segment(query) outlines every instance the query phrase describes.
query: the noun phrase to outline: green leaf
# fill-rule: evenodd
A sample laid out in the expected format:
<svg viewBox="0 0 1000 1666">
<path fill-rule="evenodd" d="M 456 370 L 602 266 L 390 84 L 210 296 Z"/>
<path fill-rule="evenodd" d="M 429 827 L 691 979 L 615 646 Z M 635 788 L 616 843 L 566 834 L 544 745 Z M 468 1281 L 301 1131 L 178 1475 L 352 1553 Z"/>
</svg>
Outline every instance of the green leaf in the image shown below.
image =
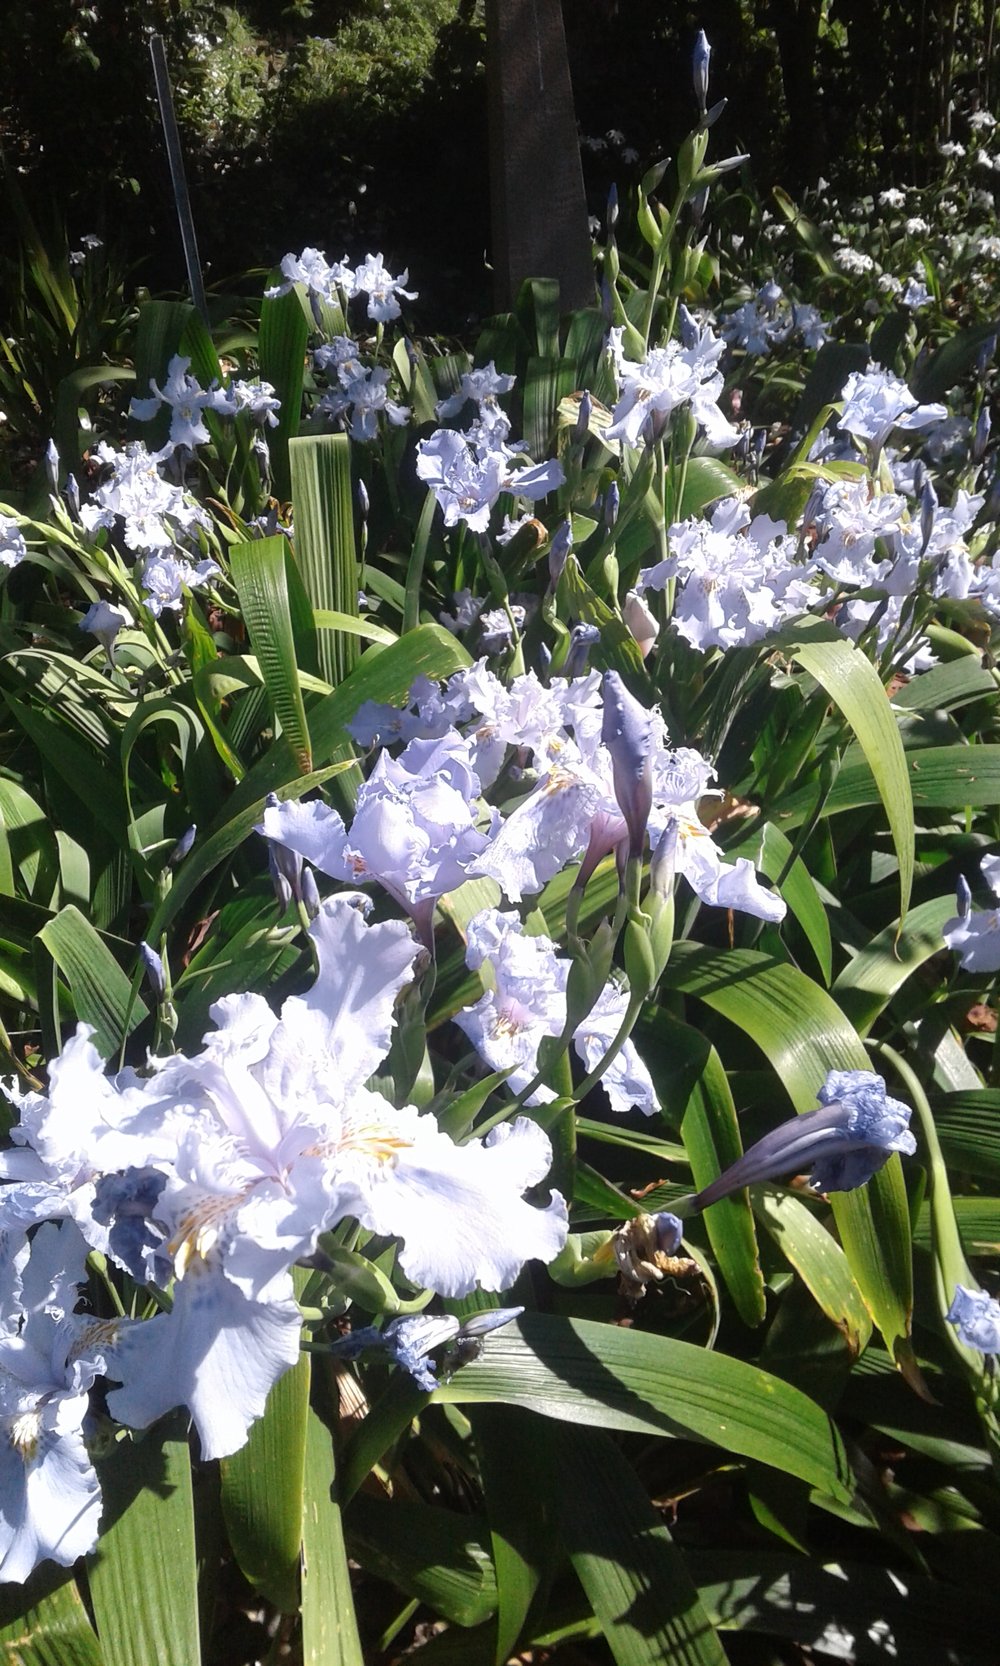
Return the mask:
<svg viewBox="0 0 1000 1666">
<path fill-rule="evenodd" d="M 532 458 L 543 459 L 550 454 L 560 400 L 577 387 L 577 369 L 575 360 L 556 357 L 532 357 L 528 362 L 523 390 L 523 423 L 526 448 Z"/>
<path fill-rule="evenodd" d="M 726 1666 L 726 1656 L 699 1597 L 680 1548 L 676 1546 L 629 1463 L 608 1433 L 561 1426 L 552 1436 L 559 1469 L 559 1498 L 563 1536 L 571 1561 L 602 1628 L 617 1666 Z"/>
<path fill-rule="evenodd" d="M 792 1474 L 846 1502 L 852 1493 L 850 1473 L 840 1438 L 824 1412 L 798 1390 L 742 1361 L 677 1340 L 589 1321 L 526 1313 L 518 1322 L 492 1334 L 481 1358 L 466 1365 L 436 1391 L 435 1400 L 460 1404 L 494 1402 L 525 1407 L 558 1421 L 651 1434 L 682 1436 L 714 1444 Z"/>
<path fill-rule="evenodd" d="M 798 1113 L 815 1109 L 817 1092 L 831 1069 L 870 1069 L 868 1057 L 855 1030 L 830 996 L 796 968 L 752 951 L 734 950 L 723 952 L 677 943 L 663 980 L 664 985 L 693 994 L 744 1030 L 764 1053 Z M 870 1313 L 902 1363 L 909 1362 L 908 1339 L 912 1306 L 912 1268 L 906 1195 L 898 1156 L 894 1155 L 863 1189 L 833 1195 L 832 1204 L 837 1224 L 854 1275 Z"/>
<path fill-rule="evenodd" d="M 292 492 L 295 508 L 295 558 L 313 608 L 357 616 L 359 576 L 355 544 L 350 441 L 346 434 L 325 434 L 295 438 L 289 445 Z M 342 634 L 320 637 L 318 648 L 321 675 L 334 686 L 342 682 L 358 658 L 355 638 Z"/>
<path fill-rule="evenodd" d="M 0 1591 L 0 1658 L 6 1666 L 107 1666 L 77 1587 L 68 1570 L 56 1569 L 51 1562 L 42 1564 L 24 1585 L 5 1584 Z M 54 1579 L 59 1581 L 51 1590 Z"/>
<path fill-rule="evenodd" d="M 475 1407 L 471 1420 L 476 1439 L 485 1504 L 489 1522 L 497 1591 L 497 1621 L 495 1666 L 503 1666 L 515 1649 L 538 1597 L 547 1590 L 561 1556 L 555 1519 L 561 1477 L 555 1473 L 549 1427 L 544 1420 L 515 1408 L 500 1406 Z M 516 1464 L 509 1461 L 512 1451 L 519 1455 Z"/>
<path fill-rule="evenodd" d="M 922 903 L 910 913 L 904 927 L 897 921 L 877 934 L 859 951 L 838 976 L 832 991 L 840 1006 L 862 1035 L 866 1035 L 879 1015 L 913 972 L 929 958 L 943 949 L 942 927 L 947 920 L 954 917 L 956 905 L 953 895 Z"/>
<path fill-rule="evenodd" d="M 302 1529 L 302 1666 L 364 1666 L 348 1567 L 341 1510 L 334 1492 L 334 1453 L 330 1432 L 314 1409 L 310 1408 L 307 1421 L 306 1453 Z"/>
<path fill-rule="evenodd" d="M 824 277 L 836 276 L 837 270 L 833 257 L 833 251 L 822 232 L 800 209 L 786 191 L 779 187 L 775 187 L 772 194 L 786 220 L 790 222 L 799 238 L 812 255 Z"/>
<path fill-rule="evenodd" d="M 185 1431 L 187 1419 L 175 1414 L 144 1435 L 120 1443 L 110 1457 L 97 1463 L 104 1499 L 104 1516 L 98 1548 L 88 1560 L 88 1580 L 105 1666 L 198 1666 L 199 1659 L 197 1565 L 190 1455 Z"/>
<path fill-rule="evenodd" d="M 919 748 L 904 755 L 914 807 L 954 809 L 993 807 L 1000 801 L 1000 744 L 980 744 Z M 878 803 L 879 794 L 871 768 L 858 747 L 849 747 L 823 810 L 829 815 Z M 782 802 L 775 818 L 784 826 L 795 826 L 811 814 L 815 804 L 815 788 L 809 787 L 790 794 Z"/>
<path fill-rule="evenodd" d="M 351 1557 L 369 1572 L 425 1603 L 456 1626 L 469 1627 L 481 1624 L 496 1611 L 497 1589 L 492 1560 L 484 1547 L 485 1523 L 479 1518 L 405 1500 L 381 1503 L 367 1493 L 356 1494 L 345 1514 L 346 1540 Z"/>
<path fill-rule="evenodd" d="M 303 381 L 309 326 L 298 295 L 293 290 L 280 297 L 264 298 L 261 307 L 258 341 L 258 359 L 261 378 L 271 383 L 281 403 L 277 428 L 269 431 L 268 441 L 275 492 L 280 499 L 287 502 L 292 495 L 288 448 L 290 442 L 298 433 L 301 415 Z"/>
<path fill-rule="evenodd" d="M 521 288 L 516 301 L 517 314 L 527 330 L 533 324 L 537 355 L 543 357 L 557 357 L 559 353 L 560 311 L 560 290 L 558 279 L 539 277 L 526 279 Z M 477 348 L 477 358 L 481 363 L 481 349 Z"/>
<path fill-rule="evenodd" d="M 913 378 L 912 390 L 919 402 L 941 401 L 972 367 L 982 346 L 997 334 L 998 324 L 995 319 L 953 333 L 924 363 Z"/>
<path fill-rule="evenodd" d="M 972 1089 L 949 1093 L 932 1099 L 932 1107 L 940 1141 L 951 1170 L 992 1181 L 1000 1181 L 1000 1089 Z"/>
<path fill-rule="evenodd" d="M 297 665 L 286 577 L 287 542 L 281 534 L 232 547 L 230 554 L 232 573 L 249 637 L 263 675 L 272 706 L 302 774 L 312 770 L 311 745 Z"/>
<path fill-rule="evenodd" d="M 655 1079 L 673 1121 L 679 1116 L 681 1136 L 691 1164 L 695 1188 L 701 1190 L 743 1153 L 735 1107 L 727 1078 L 716 1049 L 694 1029 L 658 1013 L 655 1024 L 657 1046 L 652 1068 L 661 1060 Z M 704 1217 L 712 1249 L 742 1320 L 753 1328 L 765 1318 L 765 1296 L 752 1214 L 744 1191 L 707 1208 Z"/>
<path fill-rule="evenodd" d="M 913 801 L 902 742 L 889 700 L 877 673 L 862 651 L 825 623 L 817 622 L 803 639 L 804 622 L 797 623 L 785 635 L 792 638 L 791 656 L 818 681 L 846 718 L 867 759 L 885 807 L 899 863 L 900 917 L 905 920 L 912 885 L 914 858 Z"/>
<path fill-rule="evenodd" d="M 743 486 L 740 477 L 721 459 L 708 456 L 693 456 L 688 461 L 677 519 L 687 519 L 698 515 L 705 507 L 723 497 L 731 494 Z"/>
<path fill-rule="evenodd" d="M 316 629 L 323 630 L 340 631 L 357 636 L 366 640 L 388 646 L 398 640 L 395 633 L 372 620 L 355 617 L 342 613 L 322 609 L 316 611 L 314 616 Z"/>
<path fill-rule="evenodd" d="M 809 1207 L 790 1193 L 767 1186 L 756 1186 L 750 1189 L 754 1212 L 762 1222 L 789 1263 L 798 1273 L 820 1307 L 842 1334 L 852 1357 L 858 1357 L 867 1344 L 872 1330 L 871 1321 L 843 1250 Z"/>
<path fill-rule="evenodd" d="M 123 1040 L 147 1015 L 147 1008 L 138 996 L 134 996 L 131 982 L 89 920 L 74 905 L 67 905 L 41 929 L 39 937 L 68 982 L 77 1018 L 94 1026 L 94 1044 L 106 1061 L 116 1054 Z"/>
<path fill-rule="evenodd" d="M 51 899 L 57 882 L 59 866 L 58 847 L 48 817 L 36 801 L 14 781 L 0 778 L 0 828 L 3 832 L 4 858 L 4 895 L 14 896 L 14 873 L 16 869 L 30 898 L 36 901 Z"/>
<path fill-rule="evenodd" d="M 236 1560 L 245 1577 L 281 1610 L 297 1613 L 299 1602 L 298 1576 L 302 1533 L 307 1420 L 310 1379 L 309 1359 L 305 1355 L 272 1386 L 263 1416 L 252 1425 L 246 1446 L 221 1462 L 221 1502 L 227 1533 Z"/>
<path fill-rule="evenodd" d="M 991 672 L 984 667 L 977 651 L 935 666 L 913 678 L 892 694 L 892 704 L 896 709 L 911 712 L 954 709 L 976 698 L 996 699 L 998 692 L 997 684 Z"/>
</svg>

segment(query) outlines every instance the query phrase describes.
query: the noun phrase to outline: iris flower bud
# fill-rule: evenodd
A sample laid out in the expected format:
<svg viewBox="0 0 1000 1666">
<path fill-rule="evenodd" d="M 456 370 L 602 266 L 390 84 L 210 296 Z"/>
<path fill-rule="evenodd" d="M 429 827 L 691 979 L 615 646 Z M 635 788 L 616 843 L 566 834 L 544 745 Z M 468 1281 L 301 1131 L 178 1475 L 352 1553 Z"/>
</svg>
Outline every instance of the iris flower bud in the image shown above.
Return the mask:
<svg viewBox="0 0 1000 1666">
<path fill-rule="evenodd" d="M 692 60 L 693 85 L 700 115 L 703 119 L 706 114 L 711 48 L 704 30 L 700 30 L 694 48 Z"/>
</svg>

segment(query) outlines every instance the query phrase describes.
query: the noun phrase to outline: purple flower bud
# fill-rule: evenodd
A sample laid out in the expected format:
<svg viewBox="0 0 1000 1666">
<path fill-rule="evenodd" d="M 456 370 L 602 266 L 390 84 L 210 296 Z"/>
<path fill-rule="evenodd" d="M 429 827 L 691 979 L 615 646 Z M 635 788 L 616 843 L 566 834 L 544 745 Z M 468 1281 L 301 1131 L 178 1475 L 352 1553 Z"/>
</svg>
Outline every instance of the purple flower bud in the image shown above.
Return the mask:
<svg viewBox="0 0 1000 1666">
<path fill-rule="evenodd" d="M 709 197 L 709 187 L 707 184 L 691 197 L 689 205 L 693 221 L 696 228 L 699 226 L 707 208 Z"/>
<path fill-rule="evenodd" d="M 58 490 L 60 463 L 60 456 L 54 440 L 50 438 L 44 452 L 44 461 L 45 471 L 51 493 L 56 494 Z"/>
<path fill-rule="evenodd" d="M 972 447 L 972 461 L 976 464 L 981 463 L 985 455 L 991 429 L 991 415 L 989 407 L 984 403 L 980 410 L 976 425 Z"/>
<path fill-rule="evenodd" d="M 475 1314 L 462 1323 L 459 1334 L 463 1337 L 479 1337 L 484 1336 L 520 1317 L 524 1311 L 523 1305 L 514 1307 L 494 1309 Z"/>
<path fill-rule="evenodd" d="M 589 431 L 589 425 L 593 409 L 593 400 L 589 390 L 584 390 L 580 402 L 576 423 L 573 430 L 573 438 L 578 441 L 586 438 Z"/>
<path fill-rule="evenodd" d="M 163 963 L 161 957 L 146 941 L 139 943 L 138 952 L 146 972 L 151 987 L 157 1000 L 162 1000 L 166 989 L 166 984 Z"/>
<path fill-rule="evenodd" d="M 699 327 L 697 321 L 686 305 L 682 301 L 678 308 L 678 320 L 680 328 L 681 343 L 683 348 L 690 349 L 696 345 L 699 335 Z"/>
<path fill-rule="evenodd" d="M 610 328 L 614 320 L 614 301 L 610 283 L 606 276 L 601 279 L 601 301 L 602 313 L 606 324 Z"/>
<path fill-rule="evenodd" d="M 613 480 L 608 487 L 605 495 L 604 506 L 604 519 L 605 527 L 610 531 L 616 523 L 618 517 L 620 505 L 620 493 L 617 482 Z"/>
<path fill-rule="evenodd" d="M 313 871 L 308 865 L 304 865 L 301 880 L 301 898 L 306 911 L 310 919 L 315 919 L 320 912 L 321 906 L 321 900 Z"/>
<path fill-rule="evenodd" d="M 938 499 L 929 475 L 925 479 L 921 493 L 920 506 L 921 547 L 920 551 L 921 557 L 926 552 L 934 529 L 935 517 L 938 506 Z"/>
<path fill-rule="evenodd" d="M 601 738 L 611 757 L 615 797 L 629 831 L 629 854 L 636 857 L 641 853 L 652 802 L 652 745 L 650 712 L 627 689 L 618 672 L 605 672 L 603 687 L 604 712 Z"/>
<path fill-rule="evenodd" d="M 370 499 L 364 481 L 359 479 L 357 483 L 357 495 L 358 503 L 362 519 L 367 520 L 369 515 L 370 505 Z"/>
<path fill-rule="evenodd" d="M 997 335 L 993 333 L 983 344 L 976 357 L 976 368 L 980 379 L 984 378 L 987 371 L 996 353 L 997 341 Z"/>
<path fill-rule="evenodd" d="M 673 888 L 679 831 L 676 819 L 672 818 L 661 835 L 653 851 L 650 863 L 650 891 L 658 897 L 666 898 Z"/>
<path fill-rule="evenodd" d="M 692 66 L 693 86 L 700 114 L 703 118 L 706 113 L 709 78 L 709 65 L 712 50 L 704 30 L 700 30 L 695 45 L 692 58 Z"/>
<path fill-rule="evenodd" d="M 571 643 L 562 670 L 562 675 L 569 680 L 586 674 L 591 647 L 600 639 L 599 627 L 585 623 L 579 623 L 571 629 Z"/>
<path fill-rule="evenodd" d="M 910 1108 L 887 1095 L 884 1080 L 870 1071 L 832 1071 L 818 1094 L 821 1108 L 781 1124 L 757 1142 L 720 1176 L 695 1196 L 695 1207 L 703 1209 L 747 1185 L 811 1169 L 810 1187 L 825 1192 L 856 1189 L 882 1168 L 893 1151 L 913 1155 L 917 1143 L 909 1130 Z"/>
<path fill-rule="evenodd" d="M 728 103 L 728 99 L 723 97 L 710 107 L 702 118 L 702 126 L 707 129 L 712 127 L 717 121 L 722 114 Z"/>
<path fill-rule="evenodd" d="M 608 230 L 612 231 L 617 223 L 619 215 L 619 208 L 617 187 L 613 182 L 608 193 L 606 216 L 606 223 Z"/>
<path fill-rule="evenodd" d="M 79 487 L 74 475 L 70 473 L 67 478 L 63 494 L 64 500 L 71 519 L 78 522 L 80 518 L 80 509 L 81 501 Z"/>
<path fill-rule="evenodd" d="M 190 852 L 197 834 L 197 824 L 191 824 L 178 840 L 171 851 L 167 859 L 167 866 L 176 867 Z"/>
<path fill-rule="evenodd" d="M 971 909 L 971 890 L 967 880 L 960 873 L 956 883 L 957 911 L 960 919 L 964 920 L 969 916 Z"/>
<path fill-rule="evenodd" d="M 555 587 L 558 583 L 573 543 L 571 522 L 567 518 L 560 525 L 553 537 L 548 555 L 548 567 L 551 586 Z"/>
</svg>

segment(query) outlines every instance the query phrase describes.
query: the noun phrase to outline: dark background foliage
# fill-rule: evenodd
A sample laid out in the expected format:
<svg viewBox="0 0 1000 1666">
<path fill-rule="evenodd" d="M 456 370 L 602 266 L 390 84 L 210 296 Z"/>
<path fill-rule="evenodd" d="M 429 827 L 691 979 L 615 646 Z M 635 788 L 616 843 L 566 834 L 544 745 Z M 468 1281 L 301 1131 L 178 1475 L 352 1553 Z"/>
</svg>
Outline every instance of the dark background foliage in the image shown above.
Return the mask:
<svg viewBox="0 0 1000 1666">
<path fill-rule="evenodd" d="M 474 0 L 248 0 L 224 6 L 201 0 L 48 0 L 44 6 L 7 7 L 0 67 L 0 140 L 48 239 L 99 233 L 153 290 L 181 285 L 182 273 L 146 47 L 154 28 L 167 39 L 203 258 L 210 285 L 313 242 L 335 257 L 381 247 L 397 266 L 409 264 L 427 307 L 456 327 L 489 306 L 484 8 Z M 588 187 L 597 214 L 612 178 L 621 186 L 653 159 L 672 152 L 692 119 L 688 57 L 699 26 L 714 43 L 713 90 L 730 99 L 719 133 L 726 150 L 749 150 L 761 193 L 778 183 L 795 193 L 822 176 L 850 189 L 927 178 L 941 138 L 963 134 L 962 113 L 989 102 L 995 0 L 695 0 L 572 0 L 564 9 Z"/>
</svg>

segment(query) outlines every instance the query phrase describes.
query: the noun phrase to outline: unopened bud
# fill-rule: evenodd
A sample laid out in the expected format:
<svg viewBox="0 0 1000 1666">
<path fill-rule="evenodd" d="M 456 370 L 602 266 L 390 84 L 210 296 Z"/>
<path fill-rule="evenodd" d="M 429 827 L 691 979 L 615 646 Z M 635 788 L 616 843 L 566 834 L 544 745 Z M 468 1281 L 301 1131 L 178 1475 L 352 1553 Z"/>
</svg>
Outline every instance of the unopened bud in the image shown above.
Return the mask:
<svg viewBox="0 0 1000 1666">
<path fill-rule="evenodd" d="M 579 623 L 572 628 L 570 647 L 562 668 L 562 675 L 567 679 L 583 676 L 587 672 L 590 649 L 600 640 L 600 629 L 593 624 Z"/>
<path fill-rule="evenodd" d="M 72 473 L 67 476 L 66 483 L 63 492 L 63 497 L 70 516 L 74 521 L 79 521 L 81 501 L 79 487 L 75 477 Z"/>
<path fill-rule="evenodd" d="M 641 655 L 645 659 L 651 651 L 659 633 L 659 624 L 646 604 L 642 595 L 634 589 L 627 592 L 622 611 L 623 621 L 639 648 Z"/>
<path fill-rule="evenodd" d="M 590 421 L 593 409 L 593 400 L 589 390 L 584 390 L 580 400 L 577 418 L 573 431 L 573 438 L 578 441 L 586 438 L 588 434 Z"/>
<path fill-rule="evenodd" d="M 367 520 L 369 515 L 370 505 L 369 495 L 363 480 L 359 479 L 357 483 L 357 498 L 360 512 L 362 519 Z"/>
<path fill-rule="evenodd" d="M 692 70 L 693 86 L 700 114 L 703 118 L 706 114 L 711 48 L 704 30 L 700 30 L 695 45 L 692 58 Z"/>
<path fill-rule="evenodd" d="M 617 223 L 619 215 L 619 207 L 617 186 L 612 182 L 608 195 L 606 213 L 606 224 L 609 231 L 613 231 Z"/>
<path fill-rule="evenodd" d="M 667 898 L 672 892 L 675 874 L 676 854 L 678 839 L 678 823 L 672 818 L 657 842 L 650 861 L 650 891 L 659 898 Z"/>
<path fill-rule="evenodd" d="M 962 921 L 967 918 L 971 910 L 971 892 L 969 884 L 963 875 L 959 875 L 956 884 L 957 912 Z"/>
<path fill-rule="evenodd" d="M 689 350 L 696 345 L 700 331 L 697 321 L 685 304 L 681 302 L 678 308 L 678 318 L 682 347 Z"/>
<path fill-rule="evenodd" d="M 175 844 L 167 859 L 167 865 L 171 867 L 177 866 L 189 853 L 195 840 L 197 832 L 197 824 L 192 824 L 182 835 Z"/>
<path fill-rule="evenodd" d="M 609 532 L 616 523 L 618 517 L 620 505 L 620 491 L 616 481 L 612 481 L 608 487 L 604 502 L 604 520 L 605 526 Z"/>
<path fill-rule="evenodd" d="M 302 874 L 300 888 L 302 901 L 309 918 L 314 920 L 321 910 L 321 899 L 312 869 L 308 866 L 304 866 Z"/>
<path fill-rule="evenodd" d="M 641 852 L 652 801 L 652 729 L 650 712 L 627 688 L 617 672 L 607 671 L 602 688 L 604 709 L 601 738 L 611 757 L 614 794 L 629 831 L 630 855 L 636 856 Z"/>
<path fill-rule="evenodd" d="M 570 520 L 566 519 L 560 525 L 553 537 L 548 556 L 548 566 L 550 581 L 553 588 L 557 585 L 564 569 L 568 555 L 573 546 L 572 528 Z"/>
<path fill-rule="evenodd" d="M 971 454 L 973 463 L 978 465 L 984 458 L 991 430 L 991 414 L 988 406 L 984 404 L 980 410 L 974 435 Z"/>
<path fill-rule="evenodd" d="M 60 468 L 60 456 L 54 440 L 50 438 L 44 452 L 44 461 L 45 471 L 51 494 L 57 494 Z"/>
<path fill-rule="evenodd" d="M 146 972 L 151 987 L 157 1000 L 162 1000 L 166 989 L 166 985 L 163 962 L 160 956 L 146 941 L 139 943 L 138 953 Z"/>
<path fill-rule="evenodd" d="M 935 517 L 938 506 L 938 499 L 933 485 L 929 476 L 926 476 L 921 493 L 920 510 L 921 544 L 920 553 L 922 557 L 927 549 L 934 529 Z"/>
</svg>

